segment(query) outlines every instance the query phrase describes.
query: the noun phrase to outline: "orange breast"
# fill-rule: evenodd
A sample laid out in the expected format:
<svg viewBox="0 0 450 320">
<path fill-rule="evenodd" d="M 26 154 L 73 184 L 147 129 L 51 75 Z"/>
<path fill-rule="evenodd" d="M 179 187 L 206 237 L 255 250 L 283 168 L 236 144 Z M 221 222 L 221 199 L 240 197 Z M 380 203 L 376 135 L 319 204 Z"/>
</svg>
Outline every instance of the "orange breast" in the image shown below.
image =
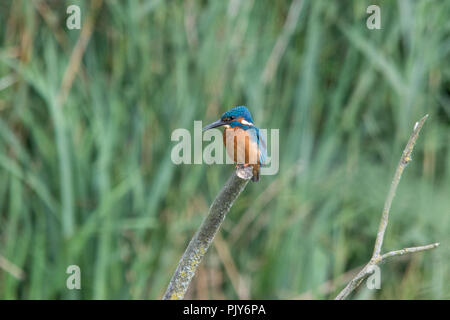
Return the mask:
<svg viewBox="0 0 450 320">
<path fill-rule="evenodd" d="M 238 164 L 253 164 L 251 165 L 259 164 L 259 152 L 257 143 L 250 138 L 250 135 L 247 131 L 237 127 L 233 128 L 225 128 L 223 136 L 223 141 L 226 148 L 227 153 L 234 162 Z"/>
</svg>

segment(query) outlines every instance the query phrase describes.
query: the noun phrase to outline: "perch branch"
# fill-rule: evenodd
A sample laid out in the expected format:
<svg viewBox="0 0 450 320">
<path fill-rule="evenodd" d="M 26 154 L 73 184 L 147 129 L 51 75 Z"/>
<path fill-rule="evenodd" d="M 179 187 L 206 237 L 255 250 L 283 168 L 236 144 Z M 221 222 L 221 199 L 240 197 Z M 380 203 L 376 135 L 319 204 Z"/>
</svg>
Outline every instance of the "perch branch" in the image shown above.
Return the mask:
<svg viewBox="0 0 450 320">
<path fill-rule="evenodd" d="M 176 270 L 171 279 L 168 287 L 163 297 L 163 300 L 174 300 L 183 299 L 191 281 L 203 257 L 206 253 L 227 213 L 236 199 L 243 190 L 247 184 L 252 175 L 250 166 L 245 168 L 239 168 L 228 180 L 212 204 L 208 214 L 190 242 L 181 259 Z"/>
<path fill-rule="evenodd" d="M 386 199 L 376 239 L 372 256 L 370 260 L 367 264 L 347 285 L 338 295 L 335 299 L 340 300 L 344 299 L 359 286 L 364 279 L 373 272 L 373 266 L 377 265 L 390 257 L 432 249 L 437 247 L 440 243 L 436 243 L 424 246 L 409 248 L 405 248 L 400 250 L 392 251 L 382 255 L 380 254 L 386 229 L 388 224 L 389 214 L 391 206 L 395 193 L 403 172 L 408 163 L 411 161 L 411 155 L 420 131 L 429 115 L 425 115 L 420 121 L 416 122 L 412 133 L 403 152 L 392 181 L 391 186 Z"/>
</svg>

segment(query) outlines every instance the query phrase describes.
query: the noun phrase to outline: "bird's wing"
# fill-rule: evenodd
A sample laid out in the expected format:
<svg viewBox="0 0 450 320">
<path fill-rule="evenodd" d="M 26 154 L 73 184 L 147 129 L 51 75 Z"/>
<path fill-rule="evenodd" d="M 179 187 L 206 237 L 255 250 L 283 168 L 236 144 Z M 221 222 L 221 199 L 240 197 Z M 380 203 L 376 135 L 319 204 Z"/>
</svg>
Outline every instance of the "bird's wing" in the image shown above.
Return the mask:
<svg viewBox="0 0 450 320">
<path fill-rule="evenodd" d="M 248 130 L 250 134 L 250 136 L 252 140 L 257 142 L 258 147 L 259 151 L 259 161 L 262 166 L 266 163 L 267 152 L 266 143 L 258 128 L 254 127 L 252 127 L 252 128 Z"/>
</svg>

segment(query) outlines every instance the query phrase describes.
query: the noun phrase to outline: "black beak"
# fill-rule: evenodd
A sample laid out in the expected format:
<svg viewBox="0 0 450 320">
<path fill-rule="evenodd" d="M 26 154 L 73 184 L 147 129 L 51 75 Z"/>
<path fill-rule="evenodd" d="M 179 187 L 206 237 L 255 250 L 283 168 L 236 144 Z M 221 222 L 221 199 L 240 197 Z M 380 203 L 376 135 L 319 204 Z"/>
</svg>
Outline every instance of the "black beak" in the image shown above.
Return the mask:
<svg viewBox="0 0 450 320">
<path fill-rule="evenodd" d="M 227 122 L 223 121 L 220 119 L 206 126 L 201 130 L 204 131 L 214 128 L 222 126 L 227 124 Z"/>
</svg>

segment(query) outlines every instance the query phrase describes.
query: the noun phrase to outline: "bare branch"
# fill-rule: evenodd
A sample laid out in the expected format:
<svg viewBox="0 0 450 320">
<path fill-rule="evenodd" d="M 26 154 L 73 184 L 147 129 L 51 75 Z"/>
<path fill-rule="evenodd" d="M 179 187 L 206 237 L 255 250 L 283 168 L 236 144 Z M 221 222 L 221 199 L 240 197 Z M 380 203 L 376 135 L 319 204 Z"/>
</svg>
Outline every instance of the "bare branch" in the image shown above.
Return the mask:
<svg viewBox="0 0 450 320">
<path fill-rule="evenodd" d="M 396 256 L 423 251 L 432 249 L 437 247 L 441 244 L 439 243 L 433 243 L 433 244 L 422 246 L 409 248 L 405 248 L 400 250 L 391 251 L 382 255 L 380 258 L 380 262 L 383 262 L 388 258 Z"/>
<path fill-rule="evenodd" d="M 385 232 L 388 222 L 390 208 L 398 185 L 402 175 L 403 171 L 406 166 L 411 160 L 411 155 L 419 133 L 424 123 L 428 117 L 426 114 L 420 121 L 415 124 L 413 131 L 405 148 L 396 170 L 388 195 L 386 199 L 380 224 L 374 248 L 373 257 L 379 256 L 384 238 Z"/>
<path fill-rule="evenodd" d="M 251 167 L 245 168 L 239 168 L 228 180 L 212 204 L 208 214 L 192 239 L 189 244 L 183 255 L 164 295 L 162 300 L 174 300 L 183 299 L 186 292 L 198 266 L 213 240 L 220 226 L 233 203 L 240 194 L 247 184 L 249 180 L 238 177 L 243 176 L 251 178 Z"/>
<path fill-rule="evenodd" d="M 371 274 L 373 269 L 372 267 L 391 257 L 432 249 L 437 247 L 440 243 L 436 243 L 424 246 L 403 249 L 389 252 L 382 255 L 380 254 L 386 229 L 388 224 L 389 214 L 393 199 L 404 169 L 411 160 L 411 155 L 420 131 L 429 115 L 426 115 L 415 124 L 413 131 L 403 152 L 392 181 L 391 186 L 386 199 L 376 239 L 372 256 L 369 262 L 346 286 L 338 295 L 335 299 L 338 300 L 344 299 L 359 286 L 366 277 Z"/>
</svg>

